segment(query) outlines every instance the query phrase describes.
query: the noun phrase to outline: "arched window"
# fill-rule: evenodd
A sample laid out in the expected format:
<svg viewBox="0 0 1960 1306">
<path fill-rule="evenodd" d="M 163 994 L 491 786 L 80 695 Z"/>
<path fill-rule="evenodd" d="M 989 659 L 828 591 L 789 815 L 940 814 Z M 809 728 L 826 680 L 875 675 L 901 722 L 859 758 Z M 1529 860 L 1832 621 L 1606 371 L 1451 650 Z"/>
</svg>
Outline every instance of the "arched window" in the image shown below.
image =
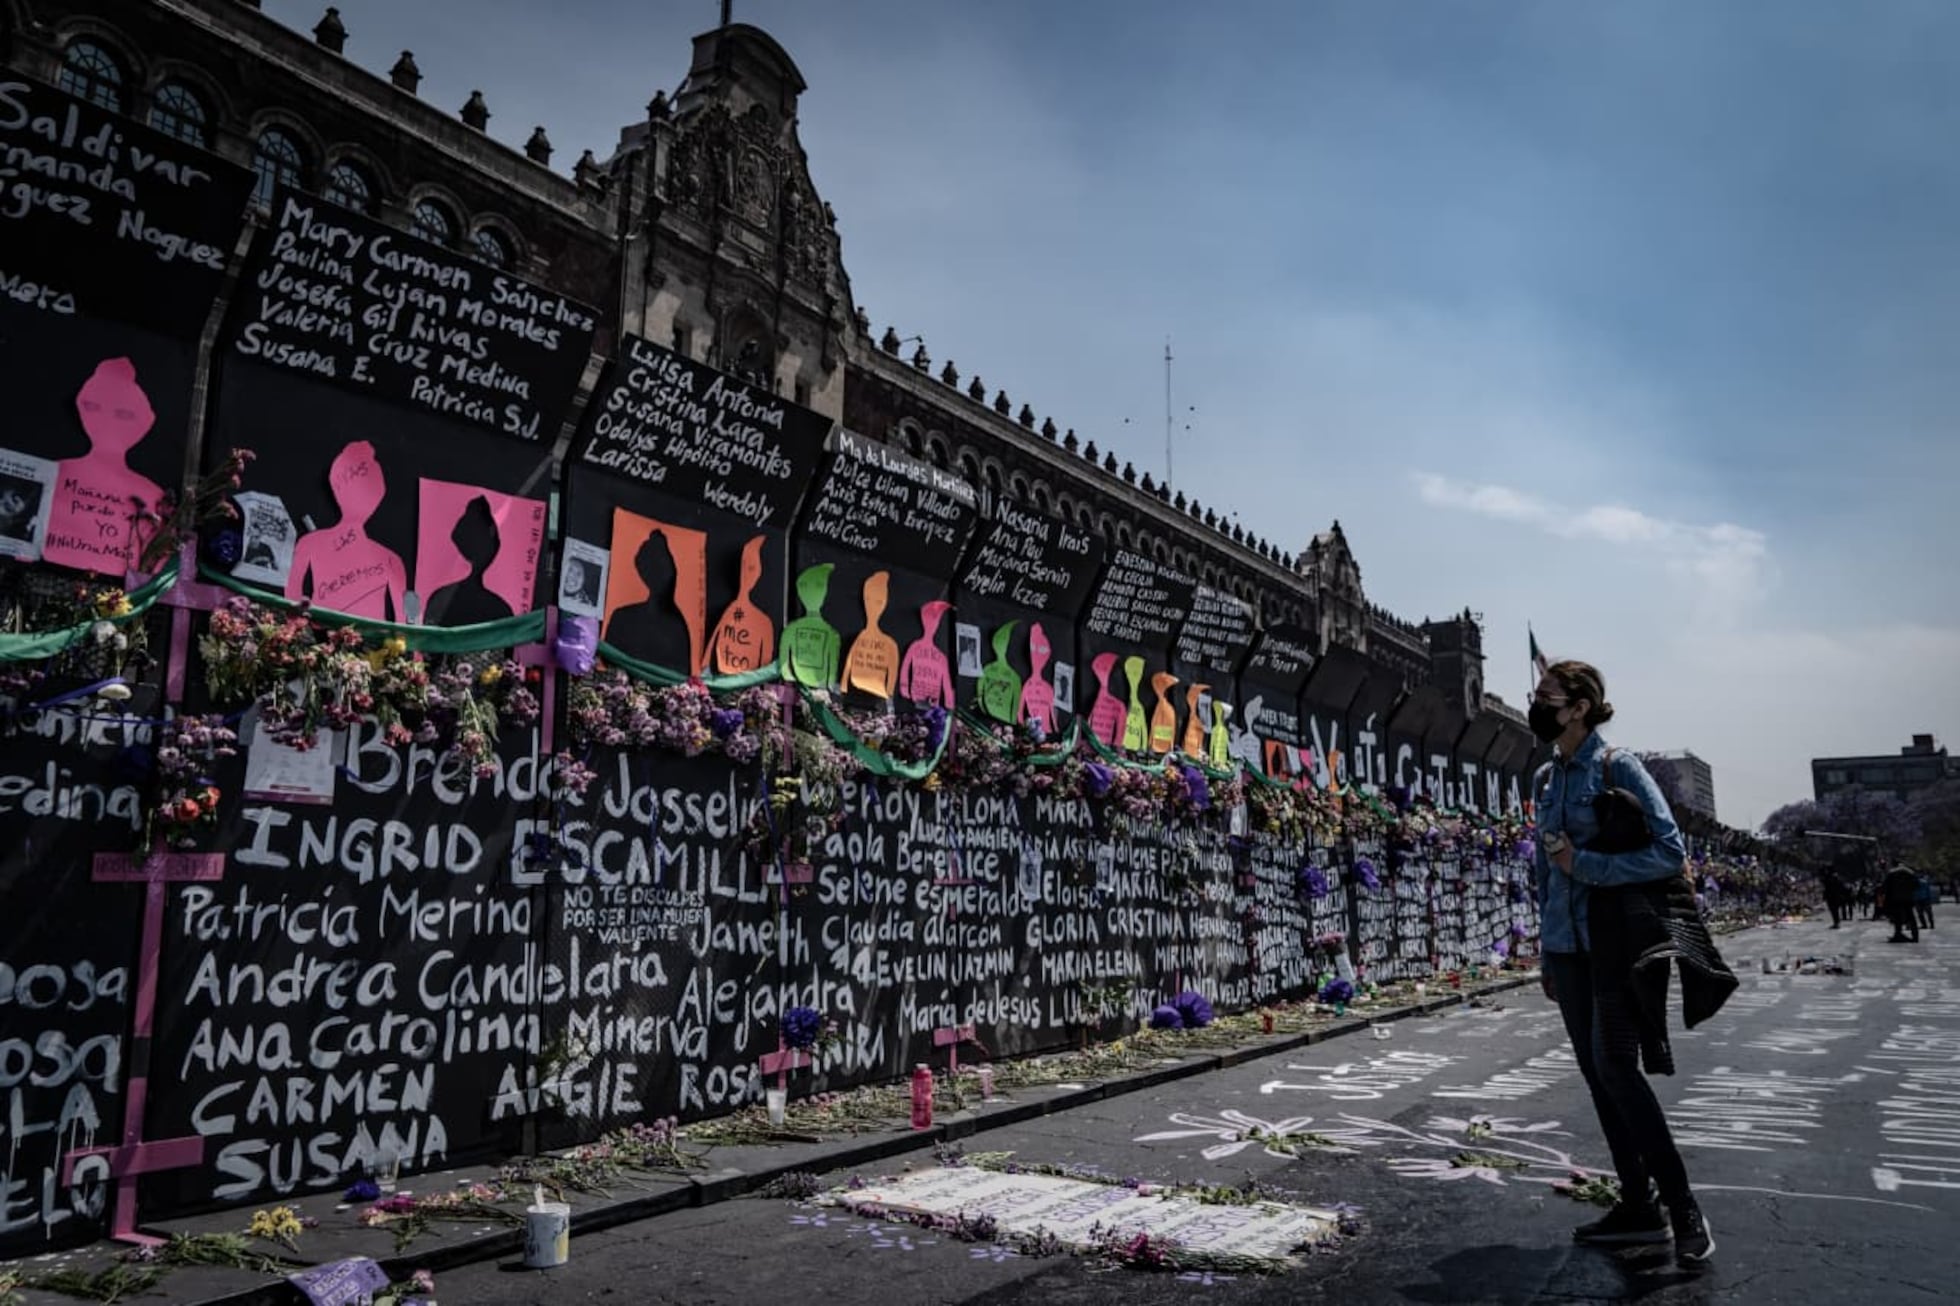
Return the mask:
<svg viewBox="0 0 1960 1306">
<path fill-rule="evenodd" d="M 202 100 L 191 88 L 181 82 L 168 82 L 157 88 L 152 98 L 148 125 L 162 133 L 199 146 L 207 144 L 208 112 Z"/>
<path fill-rule="evenodd" d="M 1024 503 L 1030 501 L 1029 486 L 1027 480 L 1023 475 L 1017 472 L 1010 477 L 1010 485 L 1013 496 L 1017 501 Z"/>
<path fill-rule="evenodd" d="M 508 270 L 513 260 L 512 250 L 504 237 L 490 227 L 479 227 L 473 237 L 474 254 L 477 259 L 494 268 Z"/>
<path fill-rule="evenodd" d="M 413 235 L 437 245 L 448 246 L 454 241 L 457 224 L 445 205 L 433 199 L 423 199 L 415 204 L 411 214 L 410 230 Z"/>
<path fill-rule="evenodd" d="M 1051 510 L 1051 501 L 1049 492 L 1046 486 L 1038 485 L 1034 488 L 1033 497 L 1035 506 L 1040 510 L 1045 512 Z"/>
<path fill-rule="evenodd" d="M 269 208 L 275 188 L 280 185 L 301 189 L 306 183 L 306 162 L 304 152 L 289 133 L 279 127 L 268 127 L 261 132 L 255 146 L 253 164 L 255 182 L 252 196 L 254 203 L 263 208 Z"/>
<path fill-rule="evenodd" d="M 328 175 L 324 196 L 329 201 L 359 213 L 371 213 L 374 203 L 375 187 L 365 169 L 352 161 L 342 160 L 334 164 Z"/>
<path fill-rule="evenodd" d="M 72 95 L 112 111 L 120 111 L 122 107 L 124 74 L 119 63 L 104 47 L 92 41 L 78 38 L 67 46 L 57 80 L 58 87 Z"/>
</svg>

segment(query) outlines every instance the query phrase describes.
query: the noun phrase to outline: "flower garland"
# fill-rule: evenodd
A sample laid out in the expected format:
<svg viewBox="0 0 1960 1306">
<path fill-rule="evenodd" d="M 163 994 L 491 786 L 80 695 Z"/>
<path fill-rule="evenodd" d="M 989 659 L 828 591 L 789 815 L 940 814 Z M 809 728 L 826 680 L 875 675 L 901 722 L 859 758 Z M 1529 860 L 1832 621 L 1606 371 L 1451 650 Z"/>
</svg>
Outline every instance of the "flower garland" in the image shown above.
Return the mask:
<svg viewBox="0 0 1960 1306">
<path fill-rule="evenodd" d="M 442 744 L 482 776 L 495 774 L 494 741 L 503 724 L 527 725 L 539 719 L 540 704 L 532 687 L 540 674 L 505 656 L 412 654 L 399 634 L 372 644 L 355 626 L 321 624 L 304 604 L 287 611 L 273 611 L 239 595 L 212 612 L 209 631 L 200 641 L 207 685 L 216 702 L 252 704 L 258 708 L 260 725 L 274 741 L 302 750 L 316 746 L 320 732 L 371 720 L 381 725 L 389 744 Z"/>
</svg>

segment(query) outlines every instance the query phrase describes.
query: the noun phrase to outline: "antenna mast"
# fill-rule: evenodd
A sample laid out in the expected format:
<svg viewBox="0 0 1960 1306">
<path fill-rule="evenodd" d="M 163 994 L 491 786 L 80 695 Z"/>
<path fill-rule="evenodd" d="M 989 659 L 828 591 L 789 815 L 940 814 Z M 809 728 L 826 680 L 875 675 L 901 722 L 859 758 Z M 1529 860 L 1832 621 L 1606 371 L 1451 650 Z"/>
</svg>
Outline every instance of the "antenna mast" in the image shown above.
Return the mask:
<svg viewBox="0 0 1960 1306">
<path fill-rule="evenodd" d="M 1169 339 L 1167 335 L 1164 354 L 1165 376 L 1165 408 L 1166 454 L 1165 482 L 1167 486 L 1171 483 L 1173 466 L 1172 439 L 1173 418 L 1172 411 L 1171 366 L 1173 358 Z"/>
</svg>

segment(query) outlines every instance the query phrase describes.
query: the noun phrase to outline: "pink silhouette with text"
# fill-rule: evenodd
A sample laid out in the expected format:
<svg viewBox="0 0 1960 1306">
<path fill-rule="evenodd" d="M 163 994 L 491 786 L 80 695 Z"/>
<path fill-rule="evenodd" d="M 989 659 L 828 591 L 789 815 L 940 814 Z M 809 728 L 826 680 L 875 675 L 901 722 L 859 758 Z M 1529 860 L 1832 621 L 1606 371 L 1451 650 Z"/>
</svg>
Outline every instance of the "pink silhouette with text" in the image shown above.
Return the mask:
<svg viewBox="0 0 1960 1306">
<path fill-rule="evenodd" d="M 1118 654 L 1108 652 L 1097 655 L 1089 665 L 1098 685 L 1089 720 L 1090 728 L 1095 737 L 1111 748 L 1119 747 L 1123 738 L 1128 713 L 1125 704 L 1110 692 L 1109 679 L 1118 659 Z"/>
<path fill-rule="evenodd" d="M 927 602 L 919 609 L 923 634 L 908 646 L 900 666 L 899 691 L 902 697 L 916 703 L 934 703 L 950 711 L 956 705 L 954 682 L 948 657 L 938 644 L 938 630 L 946 614 L 954 606 L 946 600 L 936 599 Z"/>
<path fill-rule="evenodd" d="M 102 360 L 77 394 L 76 409 L 91 448 L 87 455 L 59 462 L 42 553 L 44 561 L 120 577 L 140 560 L 138 507 L 158 508 L 163 497 L 162 487 L 127 465 L 128 453 L 154 428 L 155 411 L 137 379 L 133 361 L 125 357 Z"/>
<path fill-rule="evenodd" d="M 285 592 L 288 599 L 308 597 L 319 607 L 373 619 L 404 622 L 407 570 L 400 556 L 366 534 L 366 524 L 386 496 L 386 482 L 372 445 L 364 440 L 350 443 L 335 456 L 328 473 L 329 486 L 341 516 L 334 525 L 310 531 L 297 541 Z"/>
<path fill-rule="evenodd" d="M 1020 721 L 1038 723 L 1046 734 L 1052 735 L 1056 728 L 1054 689 L 1044 674 L 1052 656 L 1052 646 L 1040 623 L 1031 625 L 1029 641 L 1030 673 L 1023 686 L 1018 713 Z"/>
</svg>

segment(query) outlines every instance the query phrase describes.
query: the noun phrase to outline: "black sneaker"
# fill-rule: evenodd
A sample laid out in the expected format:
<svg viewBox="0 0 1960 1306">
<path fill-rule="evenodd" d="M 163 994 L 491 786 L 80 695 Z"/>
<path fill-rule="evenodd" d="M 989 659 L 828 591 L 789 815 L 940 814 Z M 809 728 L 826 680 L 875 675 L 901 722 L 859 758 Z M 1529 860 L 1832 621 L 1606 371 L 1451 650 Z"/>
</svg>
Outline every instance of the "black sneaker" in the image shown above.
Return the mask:
<svg viewBox="0 0 1960 1306">
<path fill-rule="evenodd" d="M 1707 1261 L 1716 1247 L 1709 1224 L 1697 1205 L 1690 1203 L 1672 1212 L 1671 1219 L 1677 1264 L 1685 1268 L 1699 1266 Z"/>
<path fill-rule="evenodd" d="M 1574 1228 L 1573 1237 L 1576 1242 L 1595 1244 L 1637 1244 L 1666 1242 L 1670 1236 L 1667 1222 L 1658 1206 L 1650 1204 L 1632 1205 L 1623 1202 L 1615 1205 L 1603 1218 Z"/>
</svg>

